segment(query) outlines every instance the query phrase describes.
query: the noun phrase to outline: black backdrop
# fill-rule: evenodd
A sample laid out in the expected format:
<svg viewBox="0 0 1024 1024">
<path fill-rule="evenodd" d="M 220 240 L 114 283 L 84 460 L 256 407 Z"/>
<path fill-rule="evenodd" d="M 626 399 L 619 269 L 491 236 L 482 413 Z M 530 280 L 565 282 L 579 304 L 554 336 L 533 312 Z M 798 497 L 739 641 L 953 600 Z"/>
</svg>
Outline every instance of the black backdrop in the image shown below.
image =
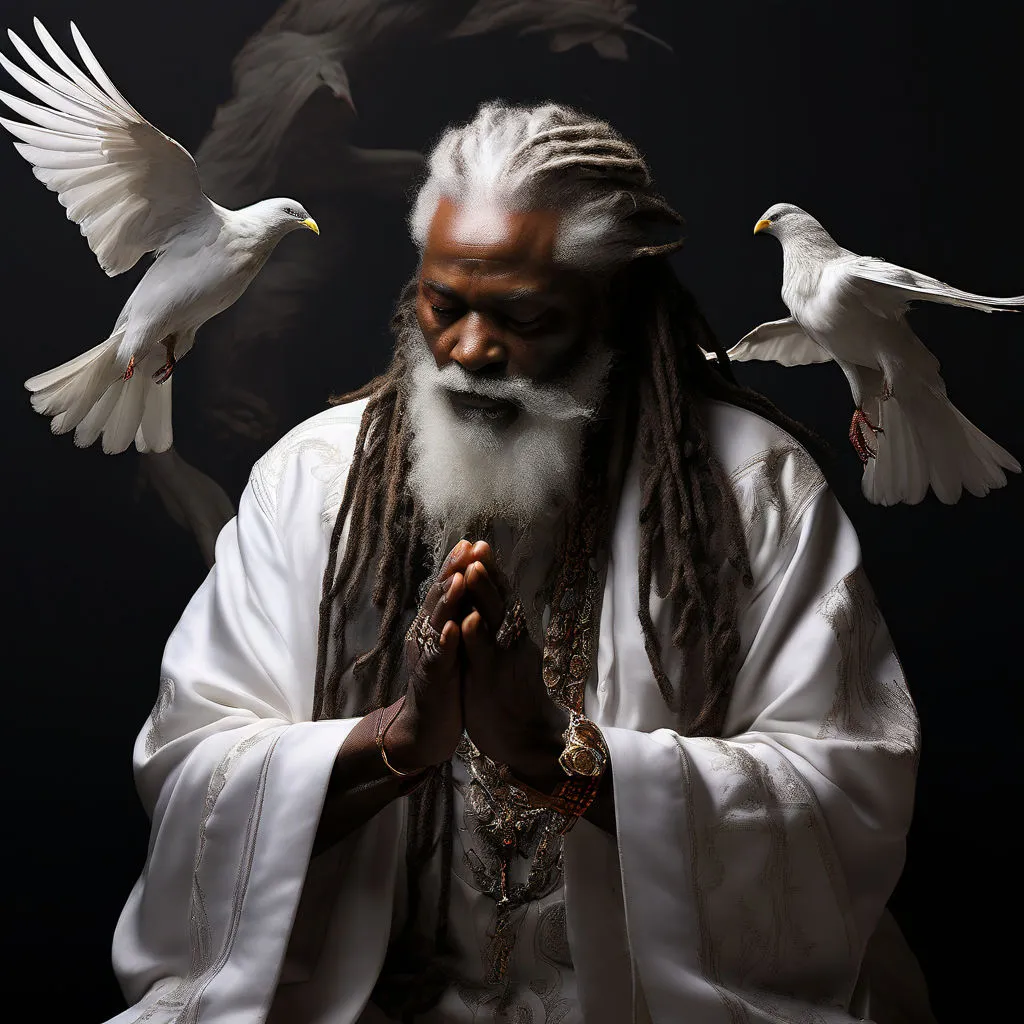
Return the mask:
<svg viewBox="0 0 1024 1024">
<path fill-rule="evenodd" d="M 503 33 L 409 51 L 352 79 L 360 116 L 352 137 L 363 145 L 423 149 L 448 120 L 468 117 L 482 98 L 559 99 L 609 118 L 645 150 L 665 195 L 688 217 L 688 242 L 677 264 L 724 339 L 784 314 L 778 297 L 781 263 L 776 242 L 750 238 L 755 218 L 774 201 L 794 201 L 819 217 L 842 244 L 989 294 L 1024 292 L 1019 213 L 1020 45 L 1024 15 L 1001 2 L 898 2 L 823 5 L 813 0 L 698 3 L 640 0 L 635 22 L 672 43 L 674 53 L 629 36 L 630 61 L 605 61 L 589 47 L 550 53 L 541 37 Z M 54 199 L 10 148 L 0 148 L 3 242 L 2 435 L 6 444 L 3 536 L 7 569 L 4 760 L 8 913 L 4 957 L 12 988 L 51 1007 L 32 1018 L 101 1021 L 123 1006 L 109 967 L 109 943 L 117 916 L 144 859 L 148 829 L 131 778 L 131 745 L 153 702 L 163 641 L 207 569 L 194 538 L 170 520 L 151 489 L 139 488 L 139 455 L 108 457 L 49 434 L 46 421 L 32 413 L 20 382 L 104 338 L 136 275 L 108 281 Z M 1016 528 L 1024 512 L 1024 480 L 980 500 L 880 509 L 859 497 L 859 465 L 844 440 L 852 403 L 838 368 L 748 365 L 741 376 L 827 437 L 837 452 L 825 470 L 861 535 L 867 565 L 922 716 L 924 745 L 907 868 L 891 905 L 926 970 L 939 1018 L 984 1019 L 998 1007 L 1012 968 L 1005 916 L 1020 848 L 1011 827 L 1019 794 L 1012 759 L 1022 554 Z M 177 448 L 236 498 L 252 460 L 289 426 L 321 408 L 327 393 L 359 384 L 389 358 L 385 317 L 413 262 L 397 198 L 351 203 L 332 229 L 348 233 L 329 287 L 309 297 L 299 339 L 255 354 L 275 381 L 267 430 L 245 443 L 220 438 L 203 417 L 201 380 L 218 372 L 202 339 L 175 376 Z M 140 4 L 121 0 L 2 0 L 3 21 L 29 40 L 34 13 L 63 41 L 74 18 L 122 91 L 154 122 L 194 151 L 231 86 L 230 58 L 275 9 L 275 2 Z M 1024 453 L 1017 383 L 1024 371 L 1024 320 L 936 306 L 914 313 L 916 327 L 941 360 L 951 396 L 964 412 L 1020 458 Z"/>
</svg>

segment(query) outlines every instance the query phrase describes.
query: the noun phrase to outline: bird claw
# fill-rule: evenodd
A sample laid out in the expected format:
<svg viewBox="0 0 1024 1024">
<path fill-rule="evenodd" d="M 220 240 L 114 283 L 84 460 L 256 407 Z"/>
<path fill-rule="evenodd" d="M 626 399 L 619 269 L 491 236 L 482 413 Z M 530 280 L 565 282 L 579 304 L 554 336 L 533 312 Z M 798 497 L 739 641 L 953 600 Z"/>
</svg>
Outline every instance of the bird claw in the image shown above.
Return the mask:
<svg viewBox="0 0 1024 1024">
<path fill-rule="evenodd" d="M 125 382 L 129 381 L 134 375 L 135 357 L 131 356 L 127 365 L 126 369 L 123 374 L 122 379 Z"/>
<path fill-rule="evenodd" d="M 849 439 L 862 464 L 866 465 L 869 459 L 877 457 L 877 449 L 872 447 L 867 440 L 864 433 L 865 426 L 875 435 L 885 434 L 883 428 L 872 423 L 864 412 L 858 407 L 853 414 L 849 431 Z"/>
<path fill-rule="evenodd" d="M 175 358 L 171 356 L 161 369 L 153 373 L 152 377 L 155 383 L 161 384 L 167 381 L 171 376 L 174 370 L 176 363 Z"/>
</svg>

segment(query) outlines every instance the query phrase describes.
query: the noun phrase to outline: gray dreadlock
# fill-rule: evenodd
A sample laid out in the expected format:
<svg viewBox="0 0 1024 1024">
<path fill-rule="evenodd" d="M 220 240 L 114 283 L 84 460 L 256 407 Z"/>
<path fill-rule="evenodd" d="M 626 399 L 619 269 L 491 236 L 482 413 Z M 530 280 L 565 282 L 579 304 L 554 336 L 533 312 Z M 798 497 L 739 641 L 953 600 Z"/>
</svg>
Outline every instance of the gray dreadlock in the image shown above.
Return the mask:
<svg viewBox="0 0 1024 1024">
<path fill-rule="evenodd" d="M 585 468 L 606 464 L 612 424 L 629 432 L 627 449 L 639 453 L 641 490 L 639 580 L 641 626 L 650 663 L 666 702 L 679 713 L 690 735 L 717 735 L 722 728 L 739 652 L 738 590 L 752 582 L 740 514 L 727 478 L 712 451 L 700 408 L 703 399 L 722 400 L 757 412 L 813 444 L 815 439 L 761 396 L 735 383 L 725 354 L 689 292 L 680 284 L 666 257 L 681 245 L 681 217 L 655 192 L 647 165 L 638 150 L 607 124 L 557 104 L 522 108 L 494 102 L 482 105 L 471 122 L 445 131 L 430 155 L 428 175 L 415 201 L 408 225 L 421 252 L 438 202 L 443 196 L 460 205 L 484 202 L 520 210 L 547 208 L 561 213 L 555 258 L 605 279 L 609 297 L 609 336 L 618 351 L 620 371 L 607 401 L 615 407 L 594 428 L 585 453 Z M 424 541 L 424 519 L 407 484 L 409 427 L 403 382 L 407 362 L 399 345 L 390 369 L 362 389 L 335 401 L 368 400 L 331 543 L 323 590 L 315 711 L 318 717 L 336 716 L 352 697 L 362 713 L 397 699 L 406 685 L 401 668 L 404 629 L 412 617 L 429 562 Z M 422 867 L 440 846 L 442 886 L 433 953 L 435 966 L 416 973 L 394 967 L 406 996 L 397 1008 L 406 1020 L 438 999 L 445 983 L 435 967 L 446 946 L 452 802 L 450 772 L 444 772 L 413 796 L 407 863 L 410 914 L 406 938 L 411 943 Z M 376 645 L 354 657 L 352 678 L 359 694 L 343 693 L 344 627 L 367 586 L 380 616 Z M 691 654 L 688 669 L 669 679 L 649 608 L 653 587 L 674 609 L 673 647 Z M 403 291 L 393 325 L 397 334 L 413 315 L 415 280 Z M 701 349 L 718 353 L 717 366 L 706 359 Z M 349 525 L 344 553 L 338 552 L 346 521 Z M 440 829 L 432 805 L 442 803 Z"/>
</svg>

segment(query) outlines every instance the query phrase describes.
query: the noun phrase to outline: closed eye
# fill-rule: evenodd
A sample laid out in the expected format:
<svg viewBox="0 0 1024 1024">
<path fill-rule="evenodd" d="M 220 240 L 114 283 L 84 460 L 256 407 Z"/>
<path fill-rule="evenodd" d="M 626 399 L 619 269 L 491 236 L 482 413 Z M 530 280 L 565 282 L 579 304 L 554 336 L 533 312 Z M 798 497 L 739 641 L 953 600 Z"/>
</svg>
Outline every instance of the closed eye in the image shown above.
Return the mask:
<svg viewBox="0 0 1024 1024">
<path fill-rule="evenodd" d="M 546 313 L 544 311 L 536 316 L 525 318 L 509 316 L 506 317 L 509 323 L 516 327 L 525 328 L 535 326 L 545 319 Z"/>
<path fill-rule="evenodd" d="M 455 307 L 441 306 L 431 303 L 430 308 L 434 315 L 439 319 L 456 319 L 460 313 L 459 309 Z"/>
</svg>

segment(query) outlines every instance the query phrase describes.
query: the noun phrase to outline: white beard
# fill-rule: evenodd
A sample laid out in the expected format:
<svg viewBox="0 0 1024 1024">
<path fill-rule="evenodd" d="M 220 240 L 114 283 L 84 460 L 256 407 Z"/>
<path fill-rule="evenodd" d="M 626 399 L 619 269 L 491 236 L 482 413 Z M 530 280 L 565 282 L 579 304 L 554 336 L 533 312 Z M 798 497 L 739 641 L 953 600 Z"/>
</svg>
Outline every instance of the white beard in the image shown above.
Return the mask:
<svg viewBox="0 0 1024 1024">
<path fill-rule="evenodd" d="M 540 524 L 552 524 L 576 495 L 585 430 L 602 405 L 613 353 L 604 342 L 593 341 L 583 357 L 558 384 L 536 384 L 523 378 L 480 379 L 453 362 L 440 371 L 417 324 L 401 340 L 409 356 L 408 405 L 411 431 L 409 483 L 428 520 L 436 559 L 445 557 L 450 546 L 466 535 L 472 524 L 487 523 L 498 527 L 499 560 L 510 571 L 529 554 Z M 447 395 L 451 390 L 513 402 L 521 409 L 511 424 L 493 420 L 483 413 L 466 418 L 455 411 Z M 508 532 L 504 544 L 499 535 Z"/>
</svg>

